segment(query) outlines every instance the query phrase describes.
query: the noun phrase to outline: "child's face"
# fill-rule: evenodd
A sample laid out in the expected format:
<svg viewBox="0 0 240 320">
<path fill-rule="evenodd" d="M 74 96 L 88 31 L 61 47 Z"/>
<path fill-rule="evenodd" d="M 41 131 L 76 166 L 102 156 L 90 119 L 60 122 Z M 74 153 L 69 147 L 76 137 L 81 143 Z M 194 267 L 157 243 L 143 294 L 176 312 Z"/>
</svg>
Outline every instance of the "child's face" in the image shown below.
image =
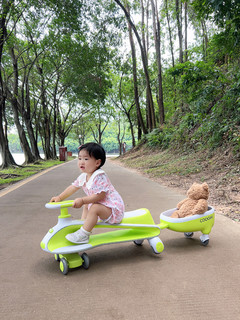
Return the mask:
<svg viewBox="0 0 240 320">
<path fill-rule="evenodd" d="M 88 174 L 92 174 L 94 171 L 98 169 L 101 164 L 101 160 L 99 158 L 98 160 L 93 157 L 90 157 L 90 156 L 86 149 L 82 149 L 79 153 L 78 158 L 78 165 L 81 171 Z"/>
</svg>

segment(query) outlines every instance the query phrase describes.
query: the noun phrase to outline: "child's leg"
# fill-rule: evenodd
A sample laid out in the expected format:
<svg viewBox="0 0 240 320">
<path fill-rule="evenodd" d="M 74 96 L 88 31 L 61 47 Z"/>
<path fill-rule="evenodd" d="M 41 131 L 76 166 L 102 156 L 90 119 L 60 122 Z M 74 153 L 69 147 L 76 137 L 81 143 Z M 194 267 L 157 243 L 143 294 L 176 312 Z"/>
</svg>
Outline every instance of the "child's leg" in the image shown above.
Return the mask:
<svg viewBox="0 0 240 320">
<path fill-rule="evenodd" d="M 84 221 L 87 217 L 88 213 L 88 205 L 84 205 L 82 214 L 82 218 Z"/>
<path fill-rule="evenodd" d="M 93 204 L 90 208 L 87 215 L 85 222 L 84 221 L 83 227 L 86 231 L 91 232 L 91 231 L 96 224 L 98 220 L 98 217 L 100 217 L 100 219 L 104 220 L 108 218 L 109 218 L 112 213 L 112 209 L 105 206 L 101 204 Z"/>
<path fill-rule="evenodd" d="M 88 243 L 91 231 L 96 224 L 98 220 L 98 216 L 99 217 L 103 220 L 109 218 L 112 212 L 112 209 L 100 204 L 93 204 L 88 211 L 86 217 L 86 219 L 83 225 L 80 229 L 73 233 L 66 235 L 67 240 L 71 242 L 79 244 L 82 243 Z"/>
</svg>

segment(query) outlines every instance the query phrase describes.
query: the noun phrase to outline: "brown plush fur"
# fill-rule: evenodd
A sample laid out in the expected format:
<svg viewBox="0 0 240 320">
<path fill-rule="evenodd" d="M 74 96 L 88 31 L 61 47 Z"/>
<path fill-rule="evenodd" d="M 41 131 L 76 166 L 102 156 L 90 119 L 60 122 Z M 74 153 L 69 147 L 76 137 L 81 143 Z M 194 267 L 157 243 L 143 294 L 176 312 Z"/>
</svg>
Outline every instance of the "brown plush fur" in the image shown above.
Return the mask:
<svg viewBox="0 0 240 320">
<path fill-rule="evenodd" d="M 178 203 L 177 208 L 177 210 L 173 212 L 174 213 L 170 216 L 173 218 L 180 218 L 188 216 L 190 216 L 198 214 L 202 214 L 207 211 L 208 207 L 207 198 L 208 200 L 209 194 L 209 189 L 207 183 L 200 184 L 196 183 L 194 183 L 189 189 L 187 192 L 188 198 L 185 199 Z"/>
</svg>

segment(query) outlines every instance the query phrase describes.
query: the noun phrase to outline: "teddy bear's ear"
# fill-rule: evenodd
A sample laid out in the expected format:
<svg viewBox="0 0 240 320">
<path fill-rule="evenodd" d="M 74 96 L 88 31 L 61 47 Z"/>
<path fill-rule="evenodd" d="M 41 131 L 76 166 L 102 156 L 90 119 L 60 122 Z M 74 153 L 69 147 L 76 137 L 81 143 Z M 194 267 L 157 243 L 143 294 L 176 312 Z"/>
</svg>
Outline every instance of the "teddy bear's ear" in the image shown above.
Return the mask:
<svg viewBox="0 0 240 320">
<path fill-rule="evenodd" d="M 209 189 L 208 185 L 205 181 L 202 185 L 204 190 L 208 191 Z"/>
</svg>

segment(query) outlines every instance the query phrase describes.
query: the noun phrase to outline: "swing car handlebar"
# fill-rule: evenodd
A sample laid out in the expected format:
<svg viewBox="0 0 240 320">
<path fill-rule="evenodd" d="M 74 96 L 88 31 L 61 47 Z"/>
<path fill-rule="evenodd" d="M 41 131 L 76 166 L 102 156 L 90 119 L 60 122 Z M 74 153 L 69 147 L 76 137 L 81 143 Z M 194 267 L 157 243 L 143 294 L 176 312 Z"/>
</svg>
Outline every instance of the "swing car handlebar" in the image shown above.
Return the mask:
<svg viewBox="0 0 240 320">
<path fill-rule="evenodd" d="M 56 202 L 50 202 L 45 204 L 45 207 L 49 209 L 58 209 L 72 207 L 74 200 L 66 200 L 68 201 Z"/>
</svg>

